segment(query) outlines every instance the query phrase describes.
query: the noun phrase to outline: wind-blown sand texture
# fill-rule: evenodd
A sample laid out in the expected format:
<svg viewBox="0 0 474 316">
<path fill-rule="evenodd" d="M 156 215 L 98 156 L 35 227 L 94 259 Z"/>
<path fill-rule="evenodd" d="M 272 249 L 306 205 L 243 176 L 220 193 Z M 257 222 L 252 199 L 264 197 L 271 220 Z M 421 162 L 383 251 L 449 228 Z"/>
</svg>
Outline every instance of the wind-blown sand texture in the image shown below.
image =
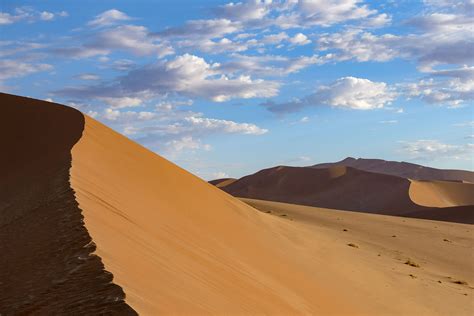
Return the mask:
<svg viewBox="0 0 474 316">
<path fill-rule="evenodd" d="M 171 314 L 262 314 L 283 315 L 298 314 L 349 315 L 418 314 L 472 314 L 472 275 L 467 273 L 472 251 L 472 226 L 398 218 L 397 227 L 391 219 L 384 227 L 381 219 L 363 223 L 366 236 L 373 229 L 375 236 L 380 236 L 385 226 L 389 235 L 395 233 L 405 240 L 392 249 L 390 236 L 374 240 L 383 257 L 377 256 L 356 233 L 343 231 L 328 220 L 316 228 L 309 212 L 308 224 L 294 218 L 260 212 L 75 110 L 46 102 L 0 94 L 2 120 L 0 137 L 2 148 L 10 154 L 1 157 L 2 174 L 0 196 L 0 314 L 138 314 L 148 315 Z M 430 244 L 421 237 L 431 225 L 440 227 L 438 236 L 449 240 Z M 417 256 L 414 241 L 433 248 Z M 420 263 L 420 269 L 404 264 L 406 255 Z M 347 216 L 347 221 L 356 226 L 355 219 L 363 219 L 366 213 Z M 348 212 L 326 211 L 328 218 L 335 216 L 345 217 Z M 360 248 L 348 247 L 347 243 L 356 243 Z M 453 283 L 463 280 L 469 285 Z"/>
<path fill-rule="evenodd" d="M 391 175 L 366 171 L 344 166 L 335 166 L 324 168 L 279 166 L 259 171 L 259 172 L 239 179 L 219 188 L 237 197 L 250 198 L 303 205 L 381 214 L 426 218 L 464 223 L 474 223 L 474 184 L 468 183 L 441 181 L 417 181 Z"/>
</svg>

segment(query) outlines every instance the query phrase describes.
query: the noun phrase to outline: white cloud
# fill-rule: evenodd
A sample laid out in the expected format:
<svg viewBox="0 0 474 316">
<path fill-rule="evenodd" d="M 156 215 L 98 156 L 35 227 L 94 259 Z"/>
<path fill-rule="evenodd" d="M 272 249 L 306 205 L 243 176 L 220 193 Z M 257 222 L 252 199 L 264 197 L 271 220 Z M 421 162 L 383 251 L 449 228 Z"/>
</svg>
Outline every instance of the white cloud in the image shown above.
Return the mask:
<svg viewBox="0 0 474 316">
<path fill-rule="evenodd" d="M 462 68 L 436 71 L 431 71 L 432 78 L 420 80 L 419 82 L 402 85 L 400 86 L 404 89 L 407 96 L 411 98 L 417 97 L 430 104 L 445 105 L 452 107 L 459 107 L 470 101 L 474 100 L 474 67 L 466 67 Z"/>
<path fill-rule="evenodd" d="M 15 8 L 14 13 L 0 12 L 0 25 L 5 25 L 12 24 L 18 22 L 25 21 L 31 23 L 38 21 L 50 21 L 54 20 L 57 16 L 62 17 L 67 17 L 68 15 L 67 11 L 56 12 L 56 13 L 45 11 L 37 11 L 30 7 L 19 7 Z"/>
<path fill-rule="evenodd" d="M 221 171 L 217 172 L 212 173 L 212 179 L 220 179 L 227 178 L 231 177 L 226 173 Z"/>
<path fill-rule="evenodd" d="M 272 97 L 278 94 L 280 85 L 278 82 L 255 79 L 245 75 L 229 76 L 219 70 L 219 64 L 209 64 L 202 58 L 193 55 L 185 54 L 168 61 L 162 61 L 133 70 L 126 75 L 121 77 L 117 80 L 93 86 L 84 86 L 65 88 L 55 92 L 56 94 L 80 99 L 103 99 L 110 103 L 124 98 L 150 99 L 157 96 L 161 96 L 171 93 L 176 93 L 184 96 L 208 99 L 218 102 L 222 102 L 232 99 L 241 98 L 245 99 L 250 98 Z"/>
<path fill-rule="evenodd" d="M 338 33 L 324 34 L 318 40 L 320 50 L 335 50 L 332 57 L 336 60 L 347 60 L 354 59 L 358 61 L 387 61 L 397 58 L 416 59 L 420 70 L 427 72 L 439 65 L 462 65 L 474 62 L 474 56 L 471 52 L 474 42 L 472 35 L 472 26 L 474 22 L 474 16 L 466 11 L 458 11 L 449 13 L 435 13 L 419 16 L 411 19 L 405 23 L 415 28 L 418 32 L 402 35 L 384 34 L 378 35 L 358 29 L 349 29 Z"/>
<path fill-rule="evenodd" d="M 289 41 L 292 45 L 299 46 L 306 45 L 312 42 L 307 37 L 307 36 L 302 33 L 297 33 L 294 37 L 290 38 Z"/>
<path fill-rule="evenodd" d="M 300 0 L 298 3 L 299 8 L 305 20 L 305 25 L 311 25 L 330 26 L 345 21 L 363 19 L 376 14 L 378 11 L 369 9 L 367 5 L 361 4 L 361 0 L 331 0 L 327 1 L 313 0 Z"/>
<path fill-rule="evenodd" d="M 83 73 L 85 74 L 80 74 L 74 77 L 81 80 L 85 80 L 90 81 L 98 80 L 101 78 L 98 75 L 89 73 Z"/>
<path fill-rule="evenodd" d="M 211 39 L 220 38 L 228 34 L 231 34 L 240 31 L 242 27 L 241 23 L 236 22 L 226 19 L 212 19 L 208 20 L 191 20 L 186 22 L 183 26 L 166 29 L 165 31 L 154 33 L 154 36 L 159 37 L 178 37 L 192 39 Z"/>
<path fill-rule="evenodd" d="M 218 68 L 225 72 L 250 74 L 262 76 L 282 76 L 297 72 L 312 65 L 325 63 L 323 59 L 316 55 L 310 56 L 303 56 L 291 58 L 290 57 L 275 55 L 265 55 L 253 56 L 249 55 L 233 54 L 231 60 L 220 65 Z"/>
<path fill-rule="evenodd" d="M 320 86 L 315 93 L 300 99 L 282 103 L 277 103 L 270 101 L 261 104 L 271 110 L 269 111 L 282 113 L 289 112 L 295 112 L 304 107 L 324 105 L 339 108 L 345 108 L 359 110 L 369 110 L 381 108 L 391 103 L 397 96 L 396 92 L 384 82 L 374 82 L 367 79 L 351 77 L 343 77 L 328 85 Z"/>
<path fill-rule="evenodd" d="M 40 20 L 47 21 L 53 20 L 55 15 L 53 13 L 45 11 L 44 11 L 40 13 Z"/>
<path fill-rule="evenodd" d="M 174 49 L 165 42 L 158 42 L 148 36 L 149 30 L 143 26 L 127 25 L 123 25 L 101 31 L 93 35 L 87 42 L 80 46 L 76 47 L 63 47 L 53 50 L 59 54 L 67 57 L 78 58 L 86 58 L 98 55 L 107 55 L 117 50 L 124 51 L 138 56 L 153 55 L 161 57 L 174 53 Z"/>
<path fill-rule="evenodd" d="M 126 14 L 125 13 L 115 9 L 110 9 L 98 15 L 92 20 L 88 22 L 88 25 L 93 27 L 108 26 L 124 21 L 128 21 L 132 19 L 131 17 L 130 17 Z"/>
<path fill-rule="evenodd" d="M 314 97 L 323 103 L 331 106 L 361 110 L 368 110 L 385 107 L 384 105 L 389 104 L 395 99 L 396 95 L 385 82 L 373 82 L 367 79 L 351 77 L 345 77 L 340 79 L 328 86 L 323 86 L 318 89 L 318 91 Z"/>
<path fill-rule="evenodd" d="M 0 61 L 0 81 L 5 80 L 11 78 L 16 78 L 26 76 L 30 74 L 42 71 L 48 71 L 53 69 L 52 65 L 41 63 L 37 64 L 21 62 L 15 60 L 5 59 Z"/>
<path fill-rule="evenodd" d="M 466 144 L 460 145 L 446 144 L 436 140 L 417 140 L 415 141 L 404 141 L 400 142 L 402 146 L 401 152 L 406 155 L 411 159 L 420 160 L 428 160 L 451 159 L 472 159 L 474 152 L 474 144 Z"/>
<path fill-rule="evenodd" d="M 397 124 L 398 122 L 398 120 L 382 120 L 384 121 L 379 121 L 379 123 L 384 124 Z"/>
<path fill-rule="evenodd" d="M 194 128 L 203 128 L 209 131 L 221 131 L 227 133 L 234 133 L 256 135 L 260 135 L 264 134 L 268 132 L 268 130 L 259 127 L 253 124 L 245 123 L 237 123 L 232 121 L 200 117 L 192 116 L 185 118 L 185 120 L 189 124 Z"/>
<path fill-rule="evenodd" d="M 122 108 L 139 106 L 142 102 L 142 99 L 138 98 L 126 97 L 99 97 L 98 99 L 104 102 L 109 105 L 113 108 Z"/>
<path fill-rule="evenodd" d="M 171 154 L 175 154 L 186 150 L 195 150 L 202 149 L 208 151 L 212 148 L 209 144 L 204 144 L 199 140 L 194 139 L 192 136 L 185 136 L 179 139 L 173 140 L 172 140 L 166 143 L 168 150 L 172 150 Z M 169 152 L 168 155 L 170 154 Z"/>
<path fill-rule="evenodd" d="M 283 41 L 288 40 L 289 38 L 288 34 L 284 32 L 279 32 L 281 33 L 272 34 L 263 36 L 263 37 L 260 41 L 256 41 L 259 43 L 268 44 L 276 45 L 274 44 L 279 44 Z"/>
<path fill-rule="evenodd" d="M 232 2 L 221 6 L 216 9 L 216 13 L 220 16 L 233 20 L 243 21 L 260 20 L 266 16 L 269 12 L 272 1 L 261 1 L 257 0 L 255 1 L 250 1 L 234 3 Z"/>
</svg>

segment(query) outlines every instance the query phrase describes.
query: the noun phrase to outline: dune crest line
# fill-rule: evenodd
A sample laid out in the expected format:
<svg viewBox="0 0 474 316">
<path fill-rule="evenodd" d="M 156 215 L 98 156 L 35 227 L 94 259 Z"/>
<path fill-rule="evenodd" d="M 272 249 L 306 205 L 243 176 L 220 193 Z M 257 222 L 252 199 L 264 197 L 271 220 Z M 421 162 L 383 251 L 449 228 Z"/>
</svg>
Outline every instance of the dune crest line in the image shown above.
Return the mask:
<svg viewBox="0 0 474 316">
<path fill-rule="evenodd" d="M 0 314 L 10 315 L 25 314 L 90 314 L 117 313 L 128 315 L 137 315 L 124 301 L 125 295 L 122 288 L 113 283 L 113 275 L 105 270 L 100 257 L 94 254 L 95 245 L 83 223 L 83 217 L 69 182 L 69 172 L 71 165 L 71 149 L 81 136 L 84 124 L 84 116 L 77 110 L 51 103 L 1 93 L 0 98 L 1 104 L 0 127 L 0 140 L 5 154 L 0 155 L 0 262 Z"/>
</svg>

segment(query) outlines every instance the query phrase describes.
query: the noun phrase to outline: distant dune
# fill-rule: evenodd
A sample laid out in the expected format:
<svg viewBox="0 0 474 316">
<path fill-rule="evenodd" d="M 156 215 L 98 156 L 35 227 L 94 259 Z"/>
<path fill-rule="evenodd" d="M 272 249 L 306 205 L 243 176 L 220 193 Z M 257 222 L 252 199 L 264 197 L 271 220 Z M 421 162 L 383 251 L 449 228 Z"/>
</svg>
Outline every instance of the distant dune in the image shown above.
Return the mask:
<svg viewBox="0 0 474 316">
<path fill-rule="evenodd" d="M 400 216 L 407 215 L 431 218 L 427 215 L 436 213 L 436 220 L 443 220 L 442 214 L 446 215 L 445 220 L 449 221 L 455 219 L 464 223 L 474 223 L 474 184 L 457 182 L 439 181 L 417 181 L 387 174 L 364 171 L 350 167 L 340 166 L 334 166 L 326 168 L 298 167 L 279 166 L 273 168 L 265 169 L 221 187 L 221 189 L 237 197 L 250 198 L 337 209 Z M 463 213 L 467 217 L 452 216 L 447 212 L 436 212 L 435 208 L 456 207 L 463 206 Z M 422 216 L 424 211 L 430 211 Z"/>
<path fill-rule="evenodd" d="M 409 194 L 412 201 L 419 205 L 430 207 L 446 207 L 461 206 L 474 205 L 474 184 L 468 183 L 463 183 L 440 181 L 418 181 L 412 180 L 410 185 Z"/>
<path fill-rule="evenodd" d="M 238 180 L 234 178 L 221 178 L 223 179 L 218 179 L 210 181 L 208 182 L 213 185 L 214 185 L 219 188 L 225 187 L 226 186 Z"/>
<path fill-rule="evenodd" d="M 327 210 L 316 221 L 314 210 L 294 216 L 290 207 L 287 215 L 275 210 L 281 206 L 269 205 L 270 210 L 262 212 L 227 194 L 76 110 L 53 103 L 0 94 L 0 142 L 4 155 L 0 155 L 0 314 L 5 315 L 101 315 L 157 315 L 161 314 L 192 315 L 208 314 L 335 315 L 428 314 L 469 315 L 473 313 L 471 285 L 474 281 L 466 256 L 473 251 L 472 226 Z M 355 173 L 349 167 L 321 171 L 330 182 Z M 419 264 L 419 268 L 404 263 L 413 261 Z"/>
<path fill-rule="evenodd" d="M 324 163 L 311 166 L 314 168 L 325 168 L 337 166 L 345 166 L 371 172 L 386 174 L 417 180 L 435 180 L 456 181 L 461 182 L 465 181 L 474 183 L 474 172 L 462 170 L 451 170 L 437 169 L 406 162 L 389 161 L 378 159 L 367 159 L 349 157 L 341 161 L 332 163 Z"/>
</svg>

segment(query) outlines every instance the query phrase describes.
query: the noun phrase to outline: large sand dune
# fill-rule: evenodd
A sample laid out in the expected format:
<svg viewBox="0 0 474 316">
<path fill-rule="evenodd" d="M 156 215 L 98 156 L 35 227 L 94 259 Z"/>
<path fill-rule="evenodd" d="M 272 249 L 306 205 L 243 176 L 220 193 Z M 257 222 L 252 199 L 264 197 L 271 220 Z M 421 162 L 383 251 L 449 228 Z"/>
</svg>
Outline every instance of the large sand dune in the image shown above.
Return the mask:
<svg viewBox="0 0 474 316">
<path fill-rule="evenodd" d="M 50 103 L 1 94 L 0 138 L 2 149 L 9 154 L 1 156 L 2 177 L 0 183 L 0 314 L 141 314 L 145 315 L 252 314 L 288 315 L 293 314 L 353 315 L 445 314 L 467 315 L 473 312 L 471 288 L 460 281 L 474 282 L 471 274 L 467 273 L 472 247 L 472 226 L 447 224 L 439 225 L 439 235 L 451 241 L 430 244 L 433 250 L 417 256 L 415 246 L 422 228 L 438 225 L 434 222 L 405 219 L 396 222 L 405 242 L 393 249 L 382 240 L 377 242 L 383 258 L 379 257 L 355 235 L 344 236 L 341 228 L 327 220 L 314 229 L 312 218 L 305 224 L 296 219 L 260 212 L 131 141 L 92 119 L 72 109 Z M 389 235 L 393 222 L 383 226 L 376 220 L 363 224 L 368 236 L 373 229 L 377 237 L 385 226 Z M 421 269 L 404 265 L 406 254 L 421 262 Z M 337 178 L 344 175 L 345 170 L 336 170 L 327 177 Z M 360 248 L 348 247 L 349 242 L 360 242 Z M 348 216 L 348 222 L 364 218 Z M 346 217 L 347 212 L 339 212 L 341 219 Z"/>
<path fill-rule="evenodd" d="M 292 167 L 280 166 L 263 170 L 219 187 L 234 196 L 305 205 L 380 214 L 417 217 L 466 223 L 474 223 L 474 184 L 468 183 L 445 181 L 419 181 L 386 174 L 365 171 L 349 167 L 336 165 L 328 168 L 298 167 Z M 442 208 L 450 208 L 443 211 L 437 210 Z M 463 206 L 462 210 L 454 208 Z M 433 217 L 428 216 L 433 213 Z"/>
</svg>

